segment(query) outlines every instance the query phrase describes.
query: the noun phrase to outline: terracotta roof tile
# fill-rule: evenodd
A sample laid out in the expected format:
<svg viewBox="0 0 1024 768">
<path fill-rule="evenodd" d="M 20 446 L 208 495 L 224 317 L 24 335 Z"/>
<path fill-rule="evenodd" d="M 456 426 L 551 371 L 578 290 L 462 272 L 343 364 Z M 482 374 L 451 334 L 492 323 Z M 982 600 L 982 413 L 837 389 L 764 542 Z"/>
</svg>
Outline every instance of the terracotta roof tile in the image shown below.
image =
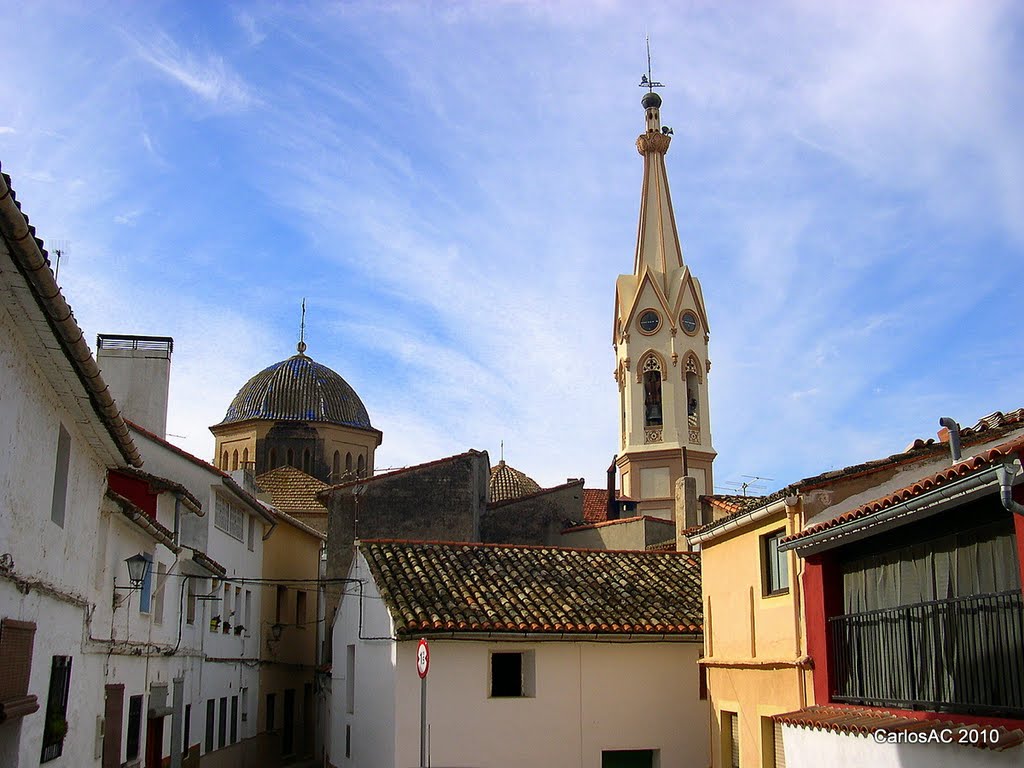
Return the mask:
<svg viewBox="0 0 1024 768">
<path fill-rule="evenodd" d="M 316 494 L 327 487 L 327 484 L 291 466 L 282 466 L 264 473 L 256 477 L 256 483 L 262 490 L 270 495 L 274 506 L 291 515 L 298 513 L 306 514 L 311 513 L 326 514 L 326 508 L 317 501 Z"/>
<path fill-rule="evenodd" d="M 627 552 L 522 546 L 365 540 L 359 544 L 394 620 L 399 637 L 452 632 L 503 632 L 589 635 L 624 634 L 694 636 L 703 632 L 699 556 L 689 553 Z"/>
<path fill-rule="evenodd" d="M 1000 751 L 1021 745 L 1024 741 L 1024 732 L 1019 728 L 1011 730 L 1001 725 L 985 725 L 959 720 L 955 716 L 941 715 L 942 719 L 930 719 L 912 718 L 885 710 L 860 707 L 830 705 L 832 706 L 813 706 L 794 712 L 773 716 L 775 721 L 782 724 L 827 731 L 860 735 L 871 735 L 878 731 L 916 731 L 952 729 L 955 744 L 957 732 L 994 729 L 998 734 L 998 739 L 994 742 L 978 740 L 970 745 L 980 748 Z"/>
<path fill-rule="evenodd" d="M 1024 450 L 1024 435 L 1002 444 L 936 472 L 888 494 L 830 519 L 805 528 L 801 532 L 783 539 L 782 543 L 799 540 L 854 520 L 867 517 L 991 466 L 1002 458 Z"/>
</svg>

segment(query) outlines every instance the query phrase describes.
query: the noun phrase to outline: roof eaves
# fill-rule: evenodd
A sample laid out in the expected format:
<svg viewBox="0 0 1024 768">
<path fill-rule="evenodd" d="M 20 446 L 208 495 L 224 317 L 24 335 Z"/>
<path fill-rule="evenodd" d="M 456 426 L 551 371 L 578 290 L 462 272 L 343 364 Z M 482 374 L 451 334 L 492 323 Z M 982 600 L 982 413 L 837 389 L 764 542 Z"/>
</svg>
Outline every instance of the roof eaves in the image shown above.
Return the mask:
<svg viewBox="0 0 1024 768">
<path fill-rule="evenodd" d="M 142 458 L 132 439 L 124 420 L 77 323 L 69 306 L 64 298 L 51 270 L 41 240 L 35 237 L 35 231 L 16 199 L 9 175 L 0 172 L 0 235 L 5 240 L 17 270 L 23 277 L 68 362 L 87 393 L 94 410 L 120 454 L 129 465 L 142 466 Z"/>
</svg>

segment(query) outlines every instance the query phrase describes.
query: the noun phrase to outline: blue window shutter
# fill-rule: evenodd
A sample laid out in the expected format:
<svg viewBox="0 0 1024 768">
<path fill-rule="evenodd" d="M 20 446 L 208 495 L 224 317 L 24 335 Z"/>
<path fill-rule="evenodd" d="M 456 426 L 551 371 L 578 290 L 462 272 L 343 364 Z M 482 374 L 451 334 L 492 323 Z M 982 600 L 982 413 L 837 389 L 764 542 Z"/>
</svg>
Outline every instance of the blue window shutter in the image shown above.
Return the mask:
<svg viewBox="0 0 1024 768">
<path fill-rule="evenodd" d="M 139 609 L 141 613 L 149 613 L 151 609 L 151 604 L 153 581 L 153 559 L 152 555 L 146 553 L 142 553 L 149 564 L 145 579 L 142 584 L 140 595 L 140 605 Z"/>
</svg>

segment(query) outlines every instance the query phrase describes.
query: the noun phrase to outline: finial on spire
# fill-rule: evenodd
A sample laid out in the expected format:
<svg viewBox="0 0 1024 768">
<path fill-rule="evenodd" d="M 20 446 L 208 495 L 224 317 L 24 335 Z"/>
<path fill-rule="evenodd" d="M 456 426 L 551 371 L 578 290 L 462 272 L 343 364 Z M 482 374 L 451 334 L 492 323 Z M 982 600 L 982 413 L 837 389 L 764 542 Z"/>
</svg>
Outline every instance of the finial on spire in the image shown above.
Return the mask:
<svg viewBox="0 0 1024 768">
<path fill-rule="evenodd" d="M 503 440 L 501 441 L 500 442 L 500 462 L 504 462 L 503 446 L 504 446 Z"/>
<path fill-rule="evenodd" d="M 297 350 L 300 355 L 304 354 L 307 348 L 307 346 L 304 341 L 305 314 L 306 310 L 305 303 L 305 298 L 303 298 L 301 305 L 300 339 L 297 346 Z"/>
<path fill-rule="evenodd" d="M 660 88 L 665 87 L 663 84 L 653 79 L 651 67 L 651 60 L 649 34 L 646 37 L 646 41 L 648 64 L 647 74 L 642 76 L 639 87 L 643 87 L 648 88 L 649 93 L 653 93 L 655 88 Z"/>
</svg>

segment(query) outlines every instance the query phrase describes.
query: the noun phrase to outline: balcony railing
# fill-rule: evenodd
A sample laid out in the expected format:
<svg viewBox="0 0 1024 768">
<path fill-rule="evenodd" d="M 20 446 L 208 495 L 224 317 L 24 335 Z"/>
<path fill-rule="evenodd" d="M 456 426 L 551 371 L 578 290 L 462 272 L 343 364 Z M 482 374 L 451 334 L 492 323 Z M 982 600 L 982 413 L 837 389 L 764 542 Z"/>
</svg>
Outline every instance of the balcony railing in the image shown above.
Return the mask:
<svg viewBox="0 0 1024 768">
<path fill-rule="evenodd" d="M 842 615 L 829 619 L 830 654 L 834 676 L 832 699 L 838 702 L 978 714 L 1024 716 L 1024 604 L 1020 590 L 925 602 L 894 608 Z"/>
</svg>

